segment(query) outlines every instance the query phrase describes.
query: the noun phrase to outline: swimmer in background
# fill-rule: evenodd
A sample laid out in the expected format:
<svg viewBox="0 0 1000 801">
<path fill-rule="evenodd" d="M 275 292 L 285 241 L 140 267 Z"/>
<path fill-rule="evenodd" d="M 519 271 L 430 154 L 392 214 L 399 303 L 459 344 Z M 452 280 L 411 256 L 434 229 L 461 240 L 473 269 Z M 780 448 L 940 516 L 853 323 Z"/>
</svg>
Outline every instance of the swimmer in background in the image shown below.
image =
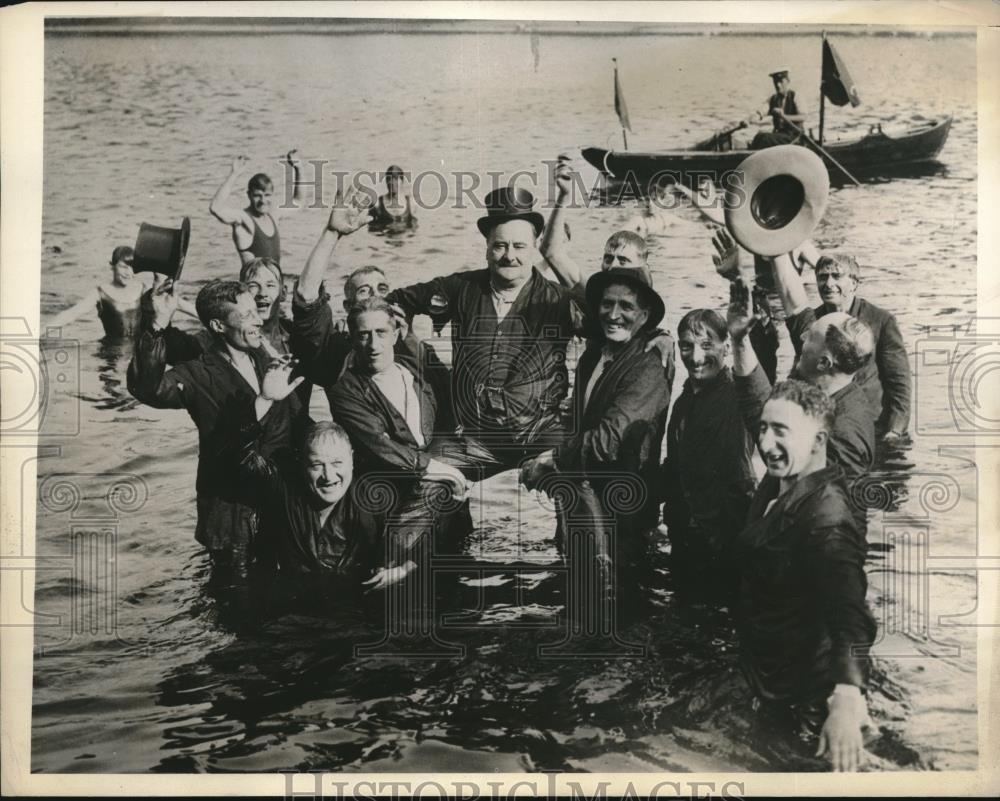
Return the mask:
<svg viewBox="0 0 1000 801">
<path fill-rule="evenodd" d="M 264 173 L 257 173 L 250 178 L 247 188 L 248 205 L 242 210 L 228 200 L 237 179 L 246 168 L 248 159 L 241 155 L 233 160 L 230 173 L 215 194 L 208 209 L 219 221 L 232 227 L 233 240 L 243 266 L 259 258 L 267 258 L 281 264 L 281 250 L 278 220 L 283 207 L 272 205 L 274 186 L 272 179 Z M 293 169 L 294 201 L 300 200 L 300 164 L 295 156 L 296 150 L 292 149 L 286 154 L 285 162 Z"/>
<path fill-rule="evenodd" d="M 129 246 L 118 246 L 113 251 L 110 263 L 112 274 L 112 281 L 97 286 L 71 307 L 59 313 L 45 325 L 49 328 L 64 328 L 95 307 L 104 329 L 106 337 L 110 339 L 123 339 L 132 337 L 138 325 L 141 295 L 148 288 L 133 272 L 134 249 Z M 182 300 L 179 310 L 192 316 L 197 317 L 193 304 Z M 154 285 L 160 282 L 160 274 L 154 274 Z"/>
<path fill-rule="evenodd" d="M 411 198 L 407 181 L 402 168 L 397 165 L 390 165 L 385 171 L 386 194 L 380 196 L 372 210 L 372 217 L 369 227 L 375 230 L 386 230 L 392 232 L 415 229 L 418 224 L 417 218 L 413 215 L 411 207 Z"/>
</svg>

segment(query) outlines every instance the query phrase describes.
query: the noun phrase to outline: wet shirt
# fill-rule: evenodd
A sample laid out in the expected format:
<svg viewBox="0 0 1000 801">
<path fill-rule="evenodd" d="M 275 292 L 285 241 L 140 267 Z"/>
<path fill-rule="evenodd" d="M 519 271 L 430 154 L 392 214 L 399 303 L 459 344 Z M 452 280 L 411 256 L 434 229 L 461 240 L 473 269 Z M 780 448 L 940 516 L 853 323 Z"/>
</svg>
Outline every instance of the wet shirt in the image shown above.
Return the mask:
<svg viewBox="0 0 1000 801">
<path fill-rule="evenodd" d="M 854 375 L 854 380 L 863 390 L 868 400 L 870 410 L 879 429 L 904 433 L 908 430 L 911 412 L 912 378 L 908 356 L 897 321 L 891 313 L 859 297 L 855 297 L 848 311 L 850 315 L 867 324 L 873 335 L 875 352 L 868 364 Z M 814 321 L 832 311 L 824 305 L 788 317 L 786 321 L 796 355 L 800 354 L 803 339 Z"/>
<path fill-rule="evenodd" d="M 740 573 L 740 597 L 737 618 L 743 668 L 755 692 L 763 698 L 803 702 L 827 695 L 837 683 L 865 687 L 869 661 L 864 649 L 875 641 L 876 626 L 865 600 L 867 582 L 864 568 L 866 541 L 854 518 L 842 469 L 834 464 L 802 478 L 780 496 L 775 483 L 763 483 L 756 492 L 745 527 L 735 539 L 734 560 Z"/>
<path fill-rule="evenodd" d="M 452 322 L 453 347 L 452 400 L 458 422 L 473 432 L 490 432 L 518 444 L 530 444 L 541 434 L 560 427 L 560 402 L 568 395 L 568 374 L 565 364 L 567 343 L 582 327 L 582 312 L 577 298 L 568 290 L 550 283 L 533 267 L 531 276 L 522 286 L 505 318 L 498 319 L 488 269 L 457 273 L 393 291 L 386 299 L 399 305 L 407 315 L 429 314 L 438 322 Z"/>
</svg>

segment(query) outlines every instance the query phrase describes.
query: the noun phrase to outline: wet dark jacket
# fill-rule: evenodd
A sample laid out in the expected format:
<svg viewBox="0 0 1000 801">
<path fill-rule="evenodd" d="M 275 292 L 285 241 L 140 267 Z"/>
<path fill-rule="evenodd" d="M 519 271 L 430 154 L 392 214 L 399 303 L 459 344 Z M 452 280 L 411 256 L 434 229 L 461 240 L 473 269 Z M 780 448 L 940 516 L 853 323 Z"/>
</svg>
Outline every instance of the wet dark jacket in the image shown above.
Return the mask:
<svg viewBox="0 0 1000 801">
<path fill-rule="evenodd" d="M 343 374 L 352 348 L 349 334 L 336 328 L 325 287 L 321 287 L 317 299 L 305 302 L 296 294 L 293 300 L 293 322 L 291 328 L 290 345 L 294 354 L 302 361 L 304 372 L 312 382 L 327 389 L 327 395 Z M 439 431 L 451 433 L 455 428 L 451 400 L 450 372 L 431 347 L 424 346 L 410 329 L 405 337 L 399 338 L 394 347 L 397 361 L 406 365 L 434 390 L 436 409 L 436 424 Z"/>
<path fill-rule="evenodd" d="M 263 457 L 260 448 L 268 427 L 271 410 L 259 424 L 256 420 L 251 404 L 242 427 L 241 457 L 237 469 L 259 503 L 261 514 L 259 551 L 274 560 L 280 571 L 294 574 L 336 572 L 359 580 L 368 577 L 381 562 L 383 555 L 381 537 L 385 527 L 385 518 L 368 510 L 356 500 L 354 484 L 336 505 L 323 525 L 320 524 L 319 510 L 302 477 L 300 468 L 287 448 L 270 458 Z"/>
<path fill-rule="evenodd" d="M 634 516 L 637 525 L 655 526 L 658 515 L 658 481 L 660 454 L 669 402 L 669 390 L 659 351 L 645 352 L 645 339 L 636 338 L 604 368 L 591 392 L 588 404 L 584 406 L 585 390 L 600 359 L 603 342 L 592 340 L 577 364 L 573 405 L 574 435 L 556 448 L 554 457 L 557 468 L 564 473 L 583 472 L 599 495 L 603 486 L 622 474 L 641 481 L 644 486 L 644 502 Z"/>
<path fill-rule="evenodd" d="M 909 428 L 912 392 L 912 378 L 908 355 L 895 317 L 889 312 L 863 299 L 856 296 L 848 310 L 849 314 L 867 324 L 873 334 L 875 350 L 871 361 L 854 375 L 854 380 L 863 390 L 868 400 L 869 408 L 879 430 L 905 433 Z M 813 322 L 831 311 L 823 305 L 788 317 L 786 321 L 797 357 L 800 352 L 803 338 Z"/>
<path fill-rule="evenodd" d="M 734 556 L 740 575 L 740 599 L 737 616 L 743 667 L 754 689 L 760 697 L 790 701 L 811 700 L 828 694 L 837 683 L 865 686 L 868 664 L 866 649 L 875 641 L 876 625 L 866 605 L 865 538 L 854 522 L 841 467 L 832 465 L 798 480 L 791 488 L 778 497 L 776 483 L 762 484 L 754 497 L 746 526 L 735 539 Z"/>
<path fill-rule="evenodd" d="M 531 444 L 541 433 L 560 428 L 560 402 L 567 396 L 569 387 L 565 348 L 574 334 L 582 330 L 582 312 L 573 292 L 548 281 L 534 267 L 504 320 L 498 322 L 492 298 L 488 269 L 461 272 L 393 291 L 386 299 L 399 305 L 407 315 L 428 314 L 438 323 L 451 322 L 453 342 L 452 398 L 458 422 L 472 432 L 486 432 L 518 445 Z"/>
<path fill-rule="evenodd" d="M 713 382 L 695 394 L 691 380 L 687 380 L 673 408 L 667 430 L 667 455 L 663 465 L 663 516 L 672 540 L 695 537 L 717 555 L 726 549 L 744 522 L 755 485 L 755 474 L 752 463 L 754 442 L 742 419 L 731 371 L 726 367 Z"/>
<path fill-rule="evenodd" d="M 216 345 L 168 371 L 166 359 L 167 341 L 171 336 L 169 325 L 164 332 L 143 331 L 137 340 L 127 376 L 128 390 L 140 401 L 155 408 L 185 408 L 199 430 L 199 457 L 196 482 L 198 513 L 196 539 L 210 550 L 250 547 L 256 527 L 255 501 L 233 468 L 232 453 L 240 444 L 239 410 L 254 401 L 257 394 L 225 356 L 222 346 Z M 260 444 L 261 452 L 266 456 L 289 444 L 294 417 L 299 415 L 301 403 L 294 393 L 271 408 L 272 422 Z M 250 353 L 258 379 L 262 378 L 271 357 L 261 348 Z"/>
</svg>

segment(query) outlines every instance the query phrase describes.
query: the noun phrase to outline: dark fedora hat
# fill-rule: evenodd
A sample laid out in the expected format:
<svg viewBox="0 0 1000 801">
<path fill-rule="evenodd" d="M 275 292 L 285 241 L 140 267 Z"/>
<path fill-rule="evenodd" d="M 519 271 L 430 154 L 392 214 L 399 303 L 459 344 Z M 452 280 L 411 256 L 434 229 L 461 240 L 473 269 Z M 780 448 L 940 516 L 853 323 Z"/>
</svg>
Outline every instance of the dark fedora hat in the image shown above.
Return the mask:
<svg viewBox="0 0 1000 801">
<path fill-rule="evenodd" d="M 134 249 L 133 272 L 153 272 L 163 274 L 175 280 L 179 279 L 183 268 L 190 237 L 190 222 L 188 217 L 184 217 L 178 230 L 145 223 L 141 224 Z"/>
<path fill-rule="evenodd" d="M 605 289 L 611 284 L 624 284 L 634 289 L 639 296 L 641 301 L 649 310 L 649 316 L 643 328 L 654 329 L 662 320 L 665 314 L 665 306 L 661 297 L 653 288 L 651 274 L 645 265 L 636 267 L 614 267 L 594 273 L 587 281 L 585 293 L 588 307 L 596 313 Z"/>
<path fill-rule="evenodd" d="M 544 227 L 544 219 L 541 214 L 533 210 L 535 199 L 531 192 L 526 189 L 510 186 L 490 191 L 486 197 L 485 203 L 488 214 L 477 221 L 477 225 L 481 233 L 485 236 L 497 225 L 512 220 L 525 220 L 532 223 L 537 237 Z"/>
</svg>

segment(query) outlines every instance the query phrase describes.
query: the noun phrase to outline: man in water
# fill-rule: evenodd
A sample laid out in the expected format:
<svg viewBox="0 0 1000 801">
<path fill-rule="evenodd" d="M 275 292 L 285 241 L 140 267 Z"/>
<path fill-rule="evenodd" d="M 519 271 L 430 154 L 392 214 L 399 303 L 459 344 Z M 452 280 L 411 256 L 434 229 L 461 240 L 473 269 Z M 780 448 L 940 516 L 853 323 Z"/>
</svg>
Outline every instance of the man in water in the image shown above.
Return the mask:
<svg viewBox="0 0 1000 801">
<path fill-rule="evenodd" d="M 756 481 L 752 462 L 753 438 L 742 421 L 732 371 L 726 364 L 730 344 L 726 320 L 711 309 L 695 309 L 684 316 L 678 326 L 679 355 L 689 375 L 673 408 L 667 429 L 667 452 L 663 467 L 663 515 L 671 545 L 671 573 L 675 584 L 689 588 L 709 588 L 712 594 L 726 589 L 732 537 L 743 526 Z"/>
<path fill-rule="evenodd" d="M 126 376 L 129 390 L 138 400 L 156 408 L 186 408 L 199 431 L 199 460 L 197 474 L 197 514 L 196 539 L 209 551 L 216 572 L 236 578 L 246 577 L 252 560 L 256 526 L 256 504 L 245 485 L 231 469 L 226 454 L 239 443 L 236 410 L 253 402 L 261 392 L 261 381 L 272 358 L 263 345 L 262 322 L 249 287 L 241 282 L 212 280 L 197 293 L 196 306 L 201 321 L 212 337 L 207 350 L 167 371 L 167 340 L 178 301 L 172 281 L 166 281 L 151 293 L 151 313 L 145 317 Z M 264 456 L 288 444 L 293 419 L 300 411 L 300 400 L 293 394 L 274 405 L 267 438 L 260 444 Z"/>
<path fill-rule="evenodd" d="M 800 130 L 806 118 L 798 106 L 795 94 L 791 88 L 788 70 L 780 70 L 770 74 L 776 92 L 769 98 L 767 114 L 771 117 L 773 124 L 773 132 L 758 132 L 750 144 L 750 149 L 760 149 L 776 145 L 793 143 L 800 134 Z M 758 119 L 762 120 L 764 115 L 758 112 Z"/>
<path fill-rule="evenodd" d="M 248 205 L 242 209 L 232 204 L 230 199 L 236 180 L 244 171 L 248 162 L 247 157 L 239 156 L 234 159 L 229 174 L 212 199 L 209 210 L 220 222 L 231 226 L 234 243 L 243 265 L 259 258 L 272 259 L 276 264 L 281 264 L 281 251 L 278 218 L 281 209 L 272 205 L 274 185 L 270 177 L 263 173 L 257 173 L 250 178 L 247 187 Z M 286 162 L 293 170 L 293 200 L 299 201 L 300 167 L 293 148 L 286 156 Z"/>
<path fill-rule="evenodd" d="M 406 317 L 425 313 L 440 321 L 452 322 L 453 351 L 452 394 L 456 417 L 465 434 L 476 439 L 492 453 L 493 461 L 483 465 L 483 478 L 518 466 L 520 462 L 558 444 L 564 436 L 560 407 L 569 390 L 566 351 L 570 338 L 583 330 L 582 295 L 546 280 L 536 268 L 541 259 L 536 242 L 544 226 L 544 217 L 533 209 L 534 197 L 526 190 L 507 187 L 490 192 L 486 199 L 487 214 L 476 223 L 486 243 L 486 269 L 459 272 L 390 292 L 386 299 L 400 307 Z"/>
<path fill-rule="evenodd" d="M 817 287 L 822 303 L 817 308 L 810 308 L 801 278 L 787 258 L 779 257 L 774 260 L 775 285 L 782 299 L 786 314 L 786 322 L 796 354 L 800 354 L 805 337 L 816 320 L 833 313 L 844 312 L 864 322 L 870 329 L 874 338 L 874 359 L 858 372 L 854 379 L 866 395 L 877 431 L 885 440 L 897 440 L 906 435 L 909 425 L 912 383 L 908 357 L 896 319 L 891 313 L 858 296 L 857 289 L 860 282 L 860 268 L 856 259 L 848 254 L 830 253 L 819 257 L 815 269 Z"/>
<path fill-rule="evenodd" d="M 291 395 L 303 378 L 291 379 L 292 363 L 288 359 L 272 362 L 262 380 L 260 394 L 243 413 L 240 472 L 260 500 L 262 545 L 272 554 L 280 573 L 295 576 L 314 575 L 343 577 L 351 583 L 381 588 L 404 578 L 416 565 L 411 562 L 386 567 L 382 561 L 385 518 L 358 501 L 354 480 L 353 451 L 346 431 L 334 422 L 313 423 L 295 440 L 293 449 L 265 457 L 261 452 L 273 407 Z"/>
<path fill-rule="evenodd" d="M 740 575 L 737 621 L 743 671 L 755 695 L 755 704 L 792 719 L 803 735 L 819 736 L 817 756 L 827 755 L 835 771 L 857 771 L 863 751 L 863 729 L 870 724 L 864 695 L 868 669 L 868 650 L 875 640 L 876 625 L 866 605 L 865 536 L 855 521 L 843 468 L 828 461 L 828 445 L 837 412 L 835 402 L 821 389 L 792 379 L 776 385 L 762 408 L 756 442 L 766 465 L 768 479 L 761 484 L 753 500 L 746 527 L 736 536 L 733 557 Z"/>
</svg>

